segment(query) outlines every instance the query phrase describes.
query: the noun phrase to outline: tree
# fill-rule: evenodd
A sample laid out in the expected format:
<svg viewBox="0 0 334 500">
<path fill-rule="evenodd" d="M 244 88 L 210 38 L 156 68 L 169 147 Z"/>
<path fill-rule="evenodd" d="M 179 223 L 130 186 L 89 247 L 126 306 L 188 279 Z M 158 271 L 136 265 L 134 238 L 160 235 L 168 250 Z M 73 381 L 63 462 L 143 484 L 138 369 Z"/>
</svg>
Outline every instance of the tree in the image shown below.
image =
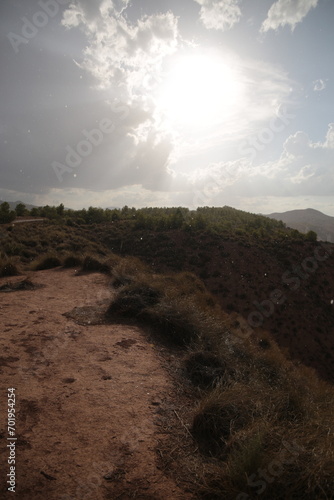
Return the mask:
<svg viewBox="0 0 334 500">
<path fill-rule="evenodd" d="M 311 230 L 306 233 L 306 239 L 309 241 L 317 241 L 317 233 Z"/>
<path fill-rule="evenodd" d="M 173 215 L 171 216 L 170 221 L 170 225 L 171 229 L 178 229 L 182 227 L 184 221 L 184 217 L 182 211 L 183 210 L 179 207 Z"/>
<path fill-rule="evenodd" d="M 47 205 L 41 208 L 41 217 L 45 217 L 51 219 L 57 219 L 57 215 L 58 216 L 56 207 Z"/>
<path fill-rule="evenodd" d="M 16 213 L 15 212 L 10 210 L 10 206 L 8 202 L 3 202 L 0 206 L 0 223 L 5 224 L 3 223 L 8 223 L 12 222 L 15 218 L 16 217 Z"/>
<path fill-rule="evenodd" d="M 8 214 L 10 211 L 10 206 L 8 202 L 3 202 L 0 206 L 0 211 L 4 214 Z"/>
<path fill-rule="evenodd" d="M 25 204 L 22 203 L 18 203 L 15 209 L 16 215 L 19 216 L 24 216 L 27 212 L 27 210 Z"/>
<path fill-rule="evenodd" d="M 90 223 L 99 223 L 103 222 L 105 218 L 104 211 L 102 208 L 99 208 L 90 206 L 88 209 L 87 214 L 87 221 Z"/>
<path fill-rule="evenodd" d="M 64 206 L 62 202 L 58 207 L 56 207 L 57 214 L 60 216 L 63 216 L 64 214 Z"/>
<path fill-rule="evenodd" d="M 41 215 L 41 211 L 39 207 L 33 207 L 30 211 L 30 215 L 33 217 L 40 217 Z"/>
</svg>

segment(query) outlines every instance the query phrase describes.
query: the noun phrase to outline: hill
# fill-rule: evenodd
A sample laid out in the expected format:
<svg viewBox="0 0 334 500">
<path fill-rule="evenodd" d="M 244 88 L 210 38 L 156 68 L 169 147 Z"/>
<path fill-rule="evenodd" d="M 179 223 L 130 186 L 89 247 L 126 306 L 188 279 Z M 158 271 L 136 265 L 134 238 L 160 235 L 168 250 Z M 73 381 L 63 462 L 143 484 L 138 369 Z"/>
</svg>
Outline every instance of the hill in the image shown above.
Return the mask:
<svg viewBox="0 0 334 500">
<path fill-rule="evenodd" d="M 139 257 L 154 271 L 163 273 L 185 271 L 193 272 L 201 279 L 225 311 L 242 317 L 246 323 L 250 321 L 254 330 L 261 336 L 263 330 L 268 331 L 288 356 L 313 368 L 326 380 L 334 382 L 334 308 L 332 302 L 334 298 L 334 261 L 333 244 L 310 241 L 296 230 L 288 229 L 280 222 L 229 208 L 213 209 L 201 209 L 192 213 L 182 214 L 181 209 L 150 209 L 136 210 L 126 208 L 121 210 L 105 211 L 93 208 L 83 212 L 66 214 L 43 224 L 20 224 L 0 233 L 0 242 L 3 251 L 10 259 L 19 260 L 25 266 L 38 257 L 55 251 L 62 255 L 75 252 L 79 256 L 89 253 L 105 258 L 110 252 L 123 256 L 129 255 Z M 103 221 L 107 216 L 111 221 Z"/>
<path fill-rule="evenodd" d="M 317 233 L 319 240 L 326 241 L 334 243 L 334 217 L 326 215 L 319 211 L 310 208 L 303 210 L 296 210 L 279 213 L 273 213 L 267 216 L 270 218 L 283 221 L 286 225 L 303 233 L 307 233 L 309 231 L 313 231 Z"/>
<path fill-rule="evenodd" d="M 313 371 L 286 359 L 271 336 L 263 330 L 250 331 L 237 315 L 224 312 L 199 279 L 190 272 L 160 274 L 134 257 L 120 257 L 101 247 L 100 257 L 85 254 L 84 241 L 88 249 L 92 243 L 82 238 L 81 252 L 45 254 L 33 261 L 23 263 L 24 276 L 7 276 L 16 272 L 13 258 L 1 265 L 0 291 L 3 297 L 0 313 L 4 326 L 0 333 L 1 392 L 16 392 L 16 412 L 9 411 L 8 418 L 17 423 L 17 440 L 8 451 L 17 466 L 17 495 L 24 500 L 91 498 L 102 500 L 135 498 L 146 500 L 159 498 L 199 500 L 262 498 L 266 500 L 303 499 L 333 500 L 333 386 L 321 381 Z M 48 239 L 64 237 L 67 232 L 52 224 L 32 225 L 28 234 L 44 236 L 38 243 L 48 247 Z M 328 264 L 329 256 L 319 250 L 324 248 L 314 241 L 314 255 Z M 8 428 L 0 425 L 0 439 L 5 447 Z M 7 226 L 7 232 L 19 234 L 23 225 Z M 6 480 L 3 474 L 0 484 L 5 499 Z M 6 470 L 5 454 L 1 454 L 1 470 Z M 10 472 L 10 481 L 15 484 L 16 468 Z M 62 246 L 71 242 L 63 238 Z"/>
</svg>

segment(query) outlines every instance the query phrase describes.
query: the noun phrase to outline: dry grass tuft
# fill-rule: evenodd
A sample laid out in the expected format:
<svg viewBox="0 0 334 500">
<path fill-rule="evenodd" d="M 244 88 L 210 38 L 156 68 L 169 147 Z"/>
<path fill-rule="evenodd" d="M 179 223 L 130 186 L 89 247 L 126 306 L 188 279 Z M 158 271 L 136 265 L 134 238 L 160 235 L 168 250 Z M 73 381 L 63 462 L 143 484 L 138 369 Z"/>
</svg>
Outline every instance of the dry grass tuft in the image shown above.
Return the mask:
<svg viewBox="0 0 334 500">
<path fill-rule="evenodd" d="M 75 254 L 69 254 L 64 257 L 63 264 L 64 267 L 67 268 L 81 267 L 83 263 L 82 258 L 79 256 Z"/>
<path fill-rule="evenodd" d="M 192 432 L 199 443 L 203 453 L 213 456 L 223 457 L 226 453 L 229 439 L 237 432 L 253 424 L 255 419 L 266 419 L 268 414 L 268 407 L 264 402 L 260 402 L 258 392 L 246 387 L 243 384 L 237 383 L 233 387 L 223 390 L 219 386 L 211 391 L 203 400 L 200 404 L 194 416 L 192 428 Z"/>
<path fill-rule="evenodd" d="M 5 277 L 16 276 L 20 274 L 20 272 L 15 261 L 11 258 L 6 257 L 2 257 L 1 259 L 0 257 L 0 277 Z"/>
<path fill-rule="evenodd" d="M 229 375 L 227 366 L 221 358 L 212 352 L 202 351 L 190 353 L 185 360 L 185 364 L 187 372 L 191 380 L 194 385 L 205 389 L 212 388 L 220 384 L 227 383 Z"/>
<path fill-rule="evenodd" d="M 32 264 L 32 269 L 37 271 L 50 269 L 58 267 L 62 265 L 61 259 L 55 254 L 48 254 L 43 256 Z"/>
<path fill-rule="evenodd" d="M 138 316 L 145 308 L 154 306 L 160 300 L 160 292 L 146 284 L 130 284 L 119 292 L 115 300 L 110 305 L 106 313 L 108 317 L 117 314 L 128 317 L 133 316 Z"/>
<path fill-rule="evenodd" d="M 106 274 L 110 274 L 110 269 L 109 265 L 105 262 L 100 260 L 94 256 L 92 255 L 86 255 L 83 261 L 82 266 L 82 270 L 86 272 L 100 272 Z"/>
<path fill-rule="evenodd" d="M 201 329 L 209 319 L 208 313 L 219 309 L 212 296 L 207 292 L 198 278 L 188 273 L 182 273 L 178 275 L 168 275 L 164 276 L 152 274 L 147 267 L 139 263 L 137 259 L 122 259 L 111 272 L 114 277 L 113 285 L 120 289 L 107 311 L 107 316 L 116 313 L 129 317 L 134 316 L 152 324 L 160 334 L 177 345 L 189 345 L 198 339 Z"/>
</svg>

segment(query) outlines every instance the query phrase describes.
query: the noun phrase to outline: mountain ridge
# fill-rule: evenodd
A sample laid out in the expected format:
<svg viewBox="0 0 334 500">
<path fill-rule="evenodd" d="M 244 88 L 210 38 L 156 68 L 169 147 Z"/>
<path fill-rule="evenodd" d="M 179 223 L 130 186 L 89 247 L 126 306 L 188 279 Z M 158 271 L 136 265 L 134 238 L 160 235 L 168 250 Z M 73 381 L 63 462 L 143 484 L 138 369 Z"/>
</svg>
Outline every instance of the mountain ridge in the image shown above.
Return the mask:
<svg viewBox="0 0 334 500">
<path fill-rule="evenodd" d="M 267 215 L 268 218 L 280 220 L 289 227 L 297 230 L 303 233 L 306 233 L 312 231 L 316 232 L 319 240 L 334 243 L 334 217 L 327 215 L 320 211 L 312 208 L 308 208 L 306 209 L 298 209 L 279 213 L 277 212 Z"/>
</svg>

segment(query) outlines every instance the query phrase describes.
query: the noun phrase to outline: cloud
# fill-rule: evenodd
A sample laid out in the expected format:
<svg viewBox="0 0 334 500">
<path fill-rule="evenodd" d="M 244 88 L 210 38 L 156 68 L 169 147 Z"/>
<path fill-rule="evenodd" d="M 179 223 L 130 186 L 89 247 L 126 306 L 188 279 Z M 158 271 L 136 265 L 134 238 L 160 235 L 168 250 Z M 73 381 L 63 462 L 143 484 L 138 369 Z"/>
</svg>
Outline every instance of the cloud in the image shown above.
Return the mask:
<svg viewBox="0 0 334 500">
<path fill-rule="evenodd" d="M 329 126 L 326 136 L 326 139 L 323 145 L 324 148 L 330 149 L 334 149 L 334 123 L 330 123 Z"/>
<path fill-rule="evenodd" d="M 313 90 L 319 92 L 325 89 L 326 87 L 326 82 L 324 80 L 320 79 L 319 79 L 315 81 L 314 80 L 313 85 L 314 85 Z"/>
<path fill-rule="evenodd" d="M 277 0 L 270 8 L 266 19 L 261 26 L 261 32 L 266 32 L 271 29 L 276 30 L 281 26 L 290 25 L 292 32 L 297 24 L 301 22 L 304 19 L 311 9 L 316 7 L 318 3 L 318 0 Z"/>
<path fill-rule="evenodd" d="M 278 161 L 260 168 L 262 175 L 272 179 L 270 187 L 271 194 L 275 193 L 275 182 L 280 187 L 279 192 L 276 188 L 276 196 L 285 195 L 294 195 L 330 196 L 334 189 L 334 172 L 332 167 L 334 160 L 334 124 L 330 123 L 328 129 L 324 142 L 313 142 L 306 133 L 299 131 L 287 139 L 284 144 L 282 155 Z"/>
<path fill-rule="evenodd" d="M 123 9 L 117 10 L 113 1 L 105 0 L 98 4 L 91 5 L 86 1 L 76 0 L 64 14 L 62 24 L 68 28 L 80 27 L 88 37 L 89 43 L 84 52 L 83 60 L 78 63 L 81 68 L 86 70 L 95 77 L 100 88 L 106 88 L 117 85 L 130 92 L 143 82 L 147 85 L 149 75 L 156 73 L 165 57 L 176 50 L 178 41 L 178 29 L 176 17 L 170 12 L 142 17 L 133 25 L 121 14 L 129 1 L 116 2 L 123 5 Z"/>
<path fill-rule="evenodd" d="M 86 25 L 92 32 L 99 24 L 101 16 L 105 18 L 110 15 L 118 17 L 129 6 L 129 0 L 98 0 L 93 2 L 88 0 L 74 0 L 63 14 L 63 25 L 68 27 L 79 26 L 81 23 Z"/>
<path fill-rule="evenodd" d="M 68 29 L 74 28 L 81 29 L 86 35 L 88 42 L 81 61 L 76 61 L 77 66 L 96 79 L 95 91 L 109 96 L 105 103 L 111 113 L 115 107 L 120 109 L 119 117 L 112 113 L 115 130 L 105 147 L 101 147 L 87 163 L 99 161 L 98 166 L 77 177 L 76 181 L 81 187 L 94 186 L 98 189 L 109 189 L 138 184 L 153 190 L 165 189 L 168 184 L 170 175 L 168 169 L 169 157 L 173 148 L 171 137 L 159 131 L 154 113 L 155 108 L 151 95 L 160 78 L 164 59 L 177 49 L 179 36 L 177 18 L 170 12 L 141 17 L 134 23 L 129 22 L 124 13 L 130 0 L 106 0 L 92 3 L 87 0 L 75 0 L 64 13 L 62 23 Z"/>
<path fill-rule="evenodd" d="M 290 197 L 330 197 L 334 191 L 334 173 L 333 169 L 334 157 L 334 123 L 330 123 L 324 142 L 313 143 L 306 133 L 299 131 L 287 138 L 283 146 L 283 151 L 277 160 L 254 166 L 247 158 L 213 164 L 194 173 L 191 185 L 187 188 L 192 189 L 193 196 L 188 198 L 196 205 L 206 205 L 210 206 L 224 204 L 229 200 L 235 205 L 237 200 L 248 200 L 255 199 L 259 200 L 268 197 L 285 200 Z"/>
<path fill-rule="evenodd" d="M 234 25 L 238 23 L 241 17 L 241 11 L 239 7 L 240 0 L 193 0 L 201 5 L 200 18 L 204 26 L 208 29 L 212 29 L 225 31 L 231 29 Z"/>
<path fill-rule="evenodd" d="M 310 140 L 307 134 L 303 132 L 299 131 L 297 133 L 291 136 L 285 141 L 284 145 L 284 149 L 286 153 L 294 157 L 299 157 L 305 155 L 307 151 L 310 146 Z"/>
</svg>

